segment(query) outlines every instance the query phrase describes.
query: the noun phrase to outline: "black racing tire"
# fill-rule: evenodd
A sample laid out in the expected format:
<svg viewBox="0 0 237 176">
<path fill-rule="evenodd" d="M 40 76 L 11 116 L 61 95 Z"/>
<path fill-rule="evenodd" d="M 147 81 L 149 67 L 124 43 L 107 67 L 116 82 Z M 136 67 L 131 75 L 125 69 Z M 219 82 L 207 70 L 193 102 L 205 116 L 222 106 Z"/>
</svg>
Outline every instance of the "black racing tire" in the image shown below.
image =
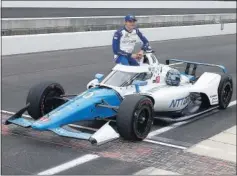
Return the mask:
<svg viewBox="0 0 237 176">
<path fill-rule="evenodd" d="M 233 93 L 233 81 L 231 76 L 226 74 L 222 74 L 224 75 L 221 75 L 221 78 L 220 83 L 218 89 L 219 108 L 220 109 L 226 109 L 228 106 L 231 100 Z"/>
<path fill-rule="evenodd" d="M 116 121 L 117 129 L 121 137 L 125 139 L 126 140 L 138 141 L 142 140 L 147 137 L 151 129 L 153 122 L 154 116 L 153 103 L 151 99 L 145 96 L 137 95 L 129 95 L 125 97 L 120 106 L 117 114 Z"/>
<path fill-rule="evenodd" d="M 27 110 L 29 115 L 34 119 L 36 120 L 43 116 L 59 106 L 64 103 L 63 100 L 55 99 L 49 99 L 49 98 L 57 96 L 58 97 L 65 94 L 65 92 L 62 86 L 59 84 L 55 82 L 48 81 L 46 82 L 42 82 L 32 87 L 29 92 L 26 100 L 26 104 L 30 103 L 30 105 Z"/>
</svg>

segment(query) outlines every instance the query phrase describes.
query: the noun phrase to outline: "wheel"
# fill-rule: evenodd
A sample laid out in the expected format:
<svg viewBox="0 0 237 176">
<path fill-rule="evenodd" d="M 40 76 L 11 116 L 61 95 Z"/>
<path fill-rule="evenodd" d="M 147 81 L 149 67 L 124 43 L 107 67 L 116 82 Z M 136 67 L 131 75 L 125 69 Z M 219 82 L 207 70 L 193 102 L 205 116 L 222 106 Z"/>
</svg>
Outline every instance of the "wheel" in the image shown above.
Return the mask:
<svg viewBox="0 0 237 176">
<path fill-rule="evenodd" d="M 48 82 L 43 82 L 36 85 L 31 88 L 29 92 L 27 97 L 26 104 L 30 103 L 30 105 L 28 109 L 28 113 L 32 118 L 36 120 L 43 116 L 43 115 L 48 113 L 59 106 L 65 102 L 66 101 L 64 101 L 60 99 L 55 99 L 52 97 L 58 97 L 64 94 L 65 92 L 63 88 L 60 84 L 54 82 L 46 81 Z"/>
<path fill-rule="evenodd" d="M 153 123 L 153 104 L 151 99 L 145 96 L 135 95 L 130 95 L 125 97 L 121 104 L 117 114 L 116 121 L 117 129 L 121 137 L 122 137 L 126 140 L 142 140 L 147 137 L 148 133 L 149 133 Z"/>
<path fill-rule="evenodd" d="M 231 76 L 229 75 L 223 74 L 225 75 L 221 75 L 221 79 L 218 89 L 219 108 L 222 109 L 226 109 L 228 106 L 231 100 L 233 92 L 233 81 Z"/>
</svg>

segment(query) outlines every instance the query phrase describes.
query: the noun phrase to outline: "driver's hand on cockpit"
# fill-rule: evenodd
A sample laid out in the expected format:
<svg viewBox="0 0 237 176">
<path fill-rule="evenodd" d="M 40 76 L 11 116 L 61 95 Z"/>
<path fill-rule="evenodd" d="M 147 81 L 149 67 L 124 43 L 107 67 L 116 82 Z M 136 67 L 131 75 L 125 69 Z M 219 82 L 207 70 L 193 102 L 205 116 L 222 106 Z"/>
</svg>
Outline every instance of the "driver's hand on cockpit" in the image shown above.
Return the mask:
<svg viewBox="0 0 237 176">
<path fill-rule="evenodd" d="M 138 55 L 136 54 L 132 54 L 131 57 L 135 59 L 138 59 Z"/>
<path fill-rule="evenodd" d="M 144 53 L 143 50 L 140 50 L 137 54 L 137 56 L 140 60 L 142 58 Z"/>
</svg>

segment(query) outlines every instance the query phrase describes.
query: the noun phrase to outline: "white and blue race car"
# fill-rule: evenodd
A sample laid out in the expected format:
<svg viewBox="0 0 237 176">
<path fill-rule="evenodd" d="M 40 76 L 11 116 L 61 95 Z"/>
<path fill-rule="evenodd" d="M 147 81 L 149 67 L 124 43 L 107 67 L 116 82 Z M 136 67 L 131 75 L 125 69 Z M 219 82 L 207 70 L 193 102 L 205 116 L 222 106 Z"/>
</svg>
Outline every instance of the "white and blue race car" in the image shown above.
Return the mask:
<svg viewBox="0 0 237 176">
<path fill-rule="evenodd" d="M 193 118 L 193 114 L 198 115 L 217 108 L 224 109 L 228 106 L 231 100 L 233 92 L 233 82 L 231 76 L 227 72 L 224 66 L 202 63 L 173 59 L 166 60 L 166 64 L 160 64 L 153 51 L 146 51 L 142 60 L 140 66 L 126 66 L 117 64 L 107 76 L 100 74 L 95 74 L 95 79 L 89 82 L 87 86 L 87 90 L 77 95 L 66 95 L 64 89 L 60 84 L 53 82 L 44 82 L 36 85 L 30 89 L 26 102 L 26 106 L 8 119 L 5 124 L 13 124 L 25 127 L 30 127 L 36 130 L 44 131 L 48 130 L 62 136 L 88 140 L 92 143 L 100 144 L 120 136 L 127 140 L 142 140 L 146 138 L 151 129 L 154 119 L 158 119 L 170 122 L 177 122 Z M 76 131 L 68 126 L 82 121 L 95 120 L 102 120 L 100 119 L 109 121 L 93 134 L 79 131 Z M 176 70 L 180 64 L 186 64 L 184 72 L 180 72 L 179 84 L 174 86 L 167 84 L 167 74 L 171 70 Z M 210 67 L 220 68 L 224 73 L 205 72 L 198 76 L 196 74 L 196 69 L 202 65 Z M 25 111 L 33 118 L 27 119 L 22 116 Z M 115 126 L 111 125 L 111 121 L 115 121 Z"/>
</svg>

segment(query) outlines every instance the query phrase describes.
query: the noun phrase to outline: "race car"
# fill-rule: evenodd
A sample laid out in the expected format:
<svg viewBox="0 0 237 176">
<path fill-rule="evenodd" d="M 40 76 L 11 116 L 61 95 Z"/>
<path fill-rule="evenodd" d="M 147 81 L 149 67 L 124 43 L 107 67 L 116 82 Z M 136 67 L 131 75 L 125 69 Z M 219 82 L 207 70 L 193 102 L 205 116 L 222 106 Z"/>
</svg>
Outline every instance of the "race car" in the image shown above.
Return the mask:
<svg viewBox="0 0 237 176">
<path fill-rule="evenodd" d="M 217 108 L 222 109 L 226 109 L 230 102 L 233 92 L 233 82 L 231 77 L 224 66 L 211 64 L 174 59 L 168 59 L 165 64 L 160 63 L 152 50 L 145 52 L 143 57 L 140 62 L 140 66 L 128 66 L 117 64 L 107 76 L 100 74 L 95 74 L 95 79 L 89 82 L 85 91 L 76 95 L 67 95 L 60 84 L 51 81 L 40 83 L 32 87 L 27 95 L 26 106 L 9 118 L 5 123 L 6 125 L 13 124 L 25 127 L 30 127 L 35 130 L 50 131 L 62 136 L 86 140 L 98 145 L 120 137 L 126 140 L 141 141 L 147 137 L 156 118 L 168 122 L 175 122 L 187 120 L 201 114 Z M 104 120 L 109 121 L 93 134 L 76 130 L 69 125 L 89 120 Z M 180 64 L 186 65 L 185 69 L 180 72 L 179 84 L 174 86 L 167 83 L 167 74 L 172 70 L 177 70 Z M 202 66 L 213 67 L 221 69 L 223 73 L 206 72 L 202 73 L 198 76 L 196 73 L 197 68 Z M 31 119 L 24 118 L 23 113 L 27 111 Z M 115 121 L 115 125 L 111 124 Z"/>
</svg>

